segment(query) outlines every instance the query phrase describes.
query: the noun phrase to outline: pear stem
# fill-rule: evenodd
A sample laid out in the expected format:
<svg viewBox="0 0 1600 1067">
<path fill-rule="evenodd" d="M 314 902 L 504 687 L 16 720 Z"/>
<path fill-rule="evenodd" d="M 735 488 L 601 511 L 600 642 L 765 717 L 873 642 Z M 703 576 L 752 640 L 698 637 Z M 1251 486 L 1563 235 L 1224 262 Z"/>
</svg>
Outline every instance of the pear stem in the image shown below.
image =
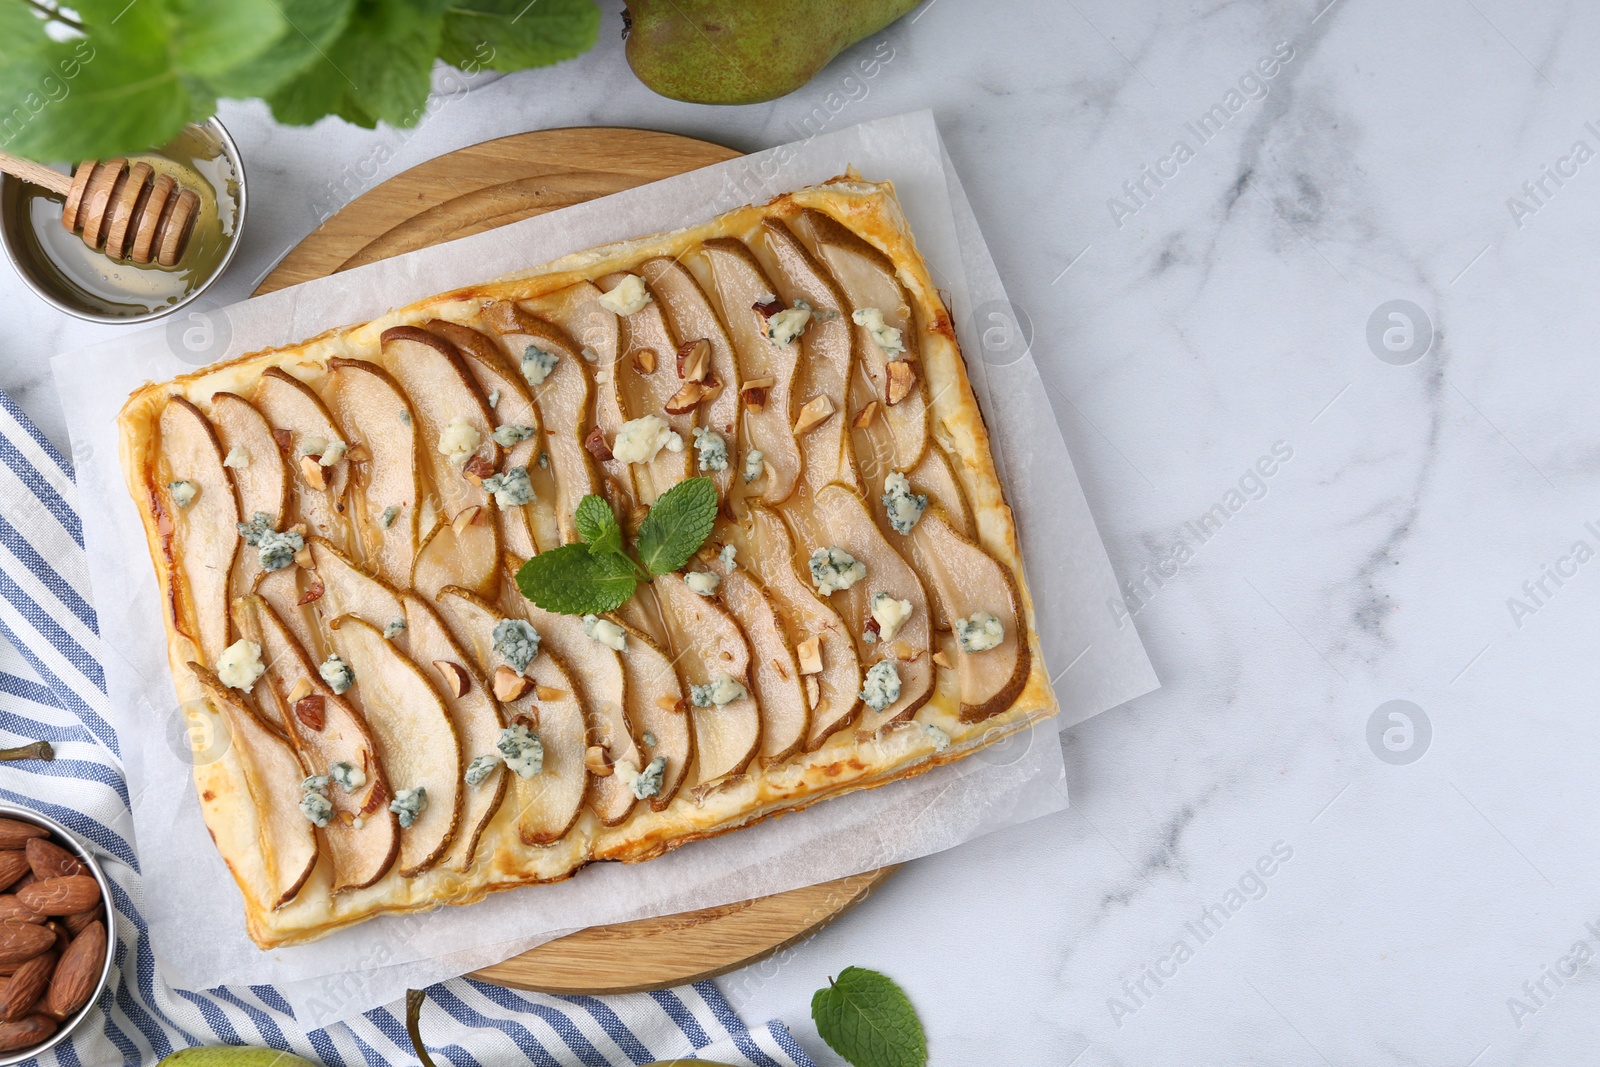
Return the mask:
<svg viewBox="0 0 1600 1067">
<path fill-rule="evenodd" d="M 412 989 L 407 991 L 406 997 L 407 1003 L 406 1027 L 422 1067 L 436 1067 L 423 1043 L 420 1032 L 420 1016 L 422 1007 L 426 999 L 425 991 Z"/>
<path fill-rule="evenodd" d="M 52 746 L 46 741 L 37 741 L 25 745 L 6 749 L 0 749 L 0 761 L 7 761 L 33 759 L 45 761 L 50 761 L 54 759 L 54 752 Z"/>
</svg>

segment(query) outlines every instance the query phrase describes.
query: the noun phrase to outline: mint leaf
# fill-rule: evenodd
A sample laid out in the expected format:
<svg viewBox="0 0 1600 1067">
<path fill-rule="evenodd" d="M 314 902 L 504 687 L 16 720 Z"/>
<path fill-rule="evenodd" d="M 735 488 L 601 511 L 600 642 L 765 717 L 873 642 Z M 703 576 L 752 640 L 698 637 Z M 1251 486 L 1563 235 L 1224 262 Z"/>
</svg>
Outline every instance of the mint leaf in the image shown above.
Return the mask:
<svg viewBox="0 0 1600 1067">
<path fill-rule="evenodd" d="M 16 62 L 0 64 L 0 148 L 28 158 L 58 161 L 108 157 L 167 142 L 189 119 L 196 103 L 162 47 L 152 52 L 125 45 L 120 37 L 97 33 L 90 37 L 29 47 Z M 143 40 L 147 34 L 129 35 L 133 40 Z"/>
<path fill-rule="evenodd" d="M 347 26 L 355 0 L 275 0 L 290 28 L 255 57 L 211 78 L 212 86 L 219 95 L 232 98 L 265 97 L 281 89 L 287 91 L 290 80 L 303 73 L 310 74 L 313 64 L 320 66 L 333 78 L 341 95 L 347 84 L 326 52 Z"/>
<path fill-rule="evenodd" d="M 714 483 L 708 478 L 698 477 L 682 481 L 660 496 L 651 507 L 638 532 L 635 549 L 640 561 L 652 577 L 678 570 L 701 546 L 711 532 L 717 513 L 717 497 Z"/>
<path fill-rule="evenodd" d="M 186 73 L 208 80 L 262 54 L 282 35 L 294 32 L 274 0 L 168 0 L 172 16 L 174 61 Z"/>
<path fill-rule="evenodd" d="M 516 585 L 525 597 L 547 611 L 568 615 L 599 614 L 617 609 L 633 595 L 638 583 L 630 563 L 621 555 L 592 553 L 586 544 L 571 543 L 536 556 L 527 561 L 516 574 Z"/>
<path fill-rule="evenodd" d="M 580 537 L 589 547 L 592 554 L 622 553 L 622 532 L 612 508 L 605 499 L 597 495 L 589 494 L 581 500 L 575 512 L 575 526 Z"/>
<path fill-rule="evenodd" d="M 925 1067 L 927 1060 L 925 1033 L 907 996 L 891 979 L 877 972 L 849 966 L 812 998 L 812 1015 L 820 1034 L 829 1047 L 855 1067 Z"/>
<path fill-rule="evenodd" d="M 421 118 L 431 89 L 431 70 L 441 43 L 445 0 L 388 0 L 380 4 L 360 4 L 348 27 L 331 52 L 348 79 L 348 102 L 367 115 L 396 127 L 412 127 Z M 348 116 L 346 108 L 338 113 Z"/>
<path fill-rule="evenodd" d="M 526 0 L 457 0 L 447 11 L 440 55 L 445 61 L 460 68 L 474 70 L 486 67 L 506 72 L 551 64 L 579 55 L 595 44 L 602 15 L 592 0 L 541 0 L 531 4 Z"/>
</svg>

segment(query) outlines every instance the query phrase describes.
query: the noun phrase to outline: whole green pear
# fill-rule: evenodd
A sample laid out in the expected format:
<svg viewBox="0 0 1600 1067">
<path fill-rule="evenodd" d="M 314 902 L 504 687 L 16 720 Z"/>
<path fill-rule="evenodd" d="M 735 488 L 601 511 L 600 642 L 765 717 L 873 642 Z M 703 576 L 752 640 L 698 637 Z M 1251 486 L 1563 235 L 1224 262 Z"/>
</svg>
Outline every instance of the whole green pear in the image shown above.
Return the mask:
<svg viewBox="0 0 1600 1067">
<path fill-rule="evenodd" d="M 319 1067 L 319 1065 L 289 1053 L 266 1048 L 242 1046 L 197 1046 L 176 1051 L 161 1060 L 158 1067 Z"/>
<path fill-rule="evenodd" d="M 688 102 L 712 104 L 746 104 L 773 100 L 803 86 L 843 49 L 887 26 L 915 7 L 919 0 L 625 0 L 629 25 L 626 53 L 631 67 L 643 83 L 663 96 Z"/>
</svg>

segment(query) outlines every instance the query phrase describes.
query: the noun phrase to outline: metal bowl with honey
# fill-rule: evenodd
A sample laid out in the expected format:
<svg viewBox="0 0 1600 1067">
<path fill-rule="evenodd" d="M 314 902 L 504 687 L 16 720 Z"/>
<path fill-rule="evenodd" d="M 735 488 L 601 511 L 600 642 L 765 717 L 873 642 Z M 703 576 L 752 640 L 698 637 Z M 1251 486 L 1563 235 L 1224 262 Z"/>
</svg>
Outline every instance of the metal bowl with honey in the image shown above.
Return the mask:
<svg viewBox="0 0 1600 1067">
<path fill-rule="evenodd" d="M 158 176 L 165 174 L 200 194 L 190 237 L 182 258 L 172 266 L 115 259 L 90 247 L 62 223 L 63 196 L 9 176 L 0 177 L 0 236 L 17 274 L 39 297 L 63 312 L 91 321 L 129 324 L 161 318 L 194 300 L 222 275 L 237 250 L 246 210 L 245 175 L 236 145 L 217 119 L 190 125 L 161 149 L 127 155 L 129 163 L 146 162 Z"/>
</svg>

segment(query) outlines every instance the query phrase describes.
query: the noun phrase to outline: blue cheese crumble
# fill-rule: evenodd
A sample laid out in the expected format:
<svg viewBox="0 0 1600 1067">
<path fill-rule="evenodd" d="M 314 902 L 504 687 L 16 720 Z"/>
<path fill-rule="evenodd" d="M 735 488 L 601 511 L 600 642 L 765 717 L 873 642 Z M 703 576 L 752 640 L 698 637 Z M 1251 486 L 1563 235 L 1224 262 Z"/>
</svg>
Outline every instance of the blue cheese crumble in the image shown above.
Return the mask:
<svg viewBox="0 0 1600 1067">
<path fill-rule="evenodd" d="M 969 617 L 955 620 L 954 627 L 961 650 L 968 653 L 975 653 L 991 649 L 999 645 L 1004 639 L 1004 627 L 1000 620 L 992 613 L 985 611 L 978 611 Z"/>
<path fill-rule="evenodd" d="M 777 347 L 782 347 L 790 344 L 802 334 L 812 317 L 812 309 L 805 300 L 797 300 L 792 307 L 781 311 L 769 318 L 767 324 L 767 335 L 770 342 Z"/>
<path fill-rule="evenodd" d="M 878 592 L 873 595 L 870 606 L 870 612 L 873 619 L 878 625 L 878 636 L 885 641 L 890 641 L 895 637 L 912 614 L 912 604 L 907 600 L 898 599 L 885 592 Z"/>
<path fill-rule="evenodd" d="M 306 779 L 302 786 L 303 792 L 299 807 L 305 818 L 319 828 L 328 826 L 334 816 L 334 807 L 325 794 L 328 781 L 327 776 L 317 776 Z M 321 783 L 314 787 L 312 783 Z"/>
<path fill-rule="evenodd" d="M 635 313 L 651 302 L 652 296 L 639 276 L 627 273 L 619 283 L 600 297 L 597 302 L 607 310 L 621 316 L 627 316 Z"/>
<path fill-rule="evenodd" d="M 895 663 L 890 660 L 883 660 L 873 665 L 867 672 L 860 698 L 875 711 L 881 712 L 899 699 L 901 691 L 901 683 Z"/>
<path fill-rule="evenodd" d="M 711 681 L 704 685 L 691 685 L 691 702 L 697 707 L 723 706 L 748 695 L 745 686 L 728 674 L 719 672 L 713 676 Z"/>
<path fill-rule="evenodd" d="M 302 790 L 306 792 L 314 792 L 324 794 L 328 791 L 331 779 L 329 775 L 313 775 L 305 778 L 302 783 Z"/>
<path fill-rule="evenodd" d="M 764 453 L 759 449 L 751 449 L 746 453 L 742 470 L 743 481 L 748 484 L 760 479 L 764 472 Z"/>
<path fill-rule="evenodd" d="M 508 423 L 497 426 L 492 435 L 496 443 L 503 447 L 508 449 L 533 435 L 533 428 L 528 426 Z"/>
<path fill-rule="evenodd" d="M 704 597 L 709 597 L 715 594 L 721 582 L 721 578 L 716 573 L 697 571 L 689 571 L 684 576 L 684 583 L 693 592 Z"/>
<path fill-rule="evenodd" d="M 684 443 L 680 435 L 671 429 L 665 421 L 656 415 L 646 415 L 624 423 L 618 430 L 611 448 L 614 458 L 623 463 L 648 463 L 664 448 L 675 453 L 683 451 Z"/>
<path fill-rule="evenodd" d="M 194 482 L 187 480 L 179 480 L 168 483 L 169 494 L 175 506 L 181 509 L 187 509 L 196 498 L 199 492 L 199 487 Z"/>
<path fill-rule="evenodd" d="M 319 675 L 335 694 L 342 695 L 350 689 L 355 681 L 354 672 L 350 665 L 336 653 L 330 655 L 318 668 Z"/>
<path fill-rule="evenodd" d="M 908 534 L 921 517 L 928 504 L 927 495 L 913 493 L 908 479 L 902 472 L 892 471 L 885 479 L 883 495 L 880 499 L 887 512 L 890 524 L 895 531 L 903 535 Z"/>
<path fill-rule="evenodd" d="M 524 779 L 533 777 L 541 772 L 544 753 L 542 742 L 523 722 L 515 722 L 503 729 L 496 746 L 508 769 Z"/>
<path fill-rule="evenodd" d="M 662 788 L 666 761 L 664 757 L 657 756 L 641 771 L 630 761 L 624 760 L 616 764 L 614 771 L 619 780 L 628 787 L 636 798 L 642 800 L 659 796 Z"/>
<path fill-rule="evenodd" d="M 811 554 L 808 563 L 814 585 L 819 595 L 827 596 L 837 591 L 849 589 L 866 575 L 866 566 L 847 552 L 835 546 L 818 548 Z"/>
<path fill-rule="evenodd" d="M 353 793 L 362 788 L 368 780 L 365 772 L 346 761 L 339 761 L 331 764 L 327 777 L 340 786 L 346 793 Z"/>
<path fill-rule="evenodd" d="M 223 461 L 225 467 L 242 469 L 249 466 L 250 458 L 246 449 L 241 445 L 234 445 L 229 451 Z"/>
<path fill-rule="evenodd" d="M 559 356 L 534 344 L 529 344 L 525 348 L 519 362 L 520 370 L 529 385 L 536 388 L 542 385 L 559 363 Z"/>
<path fill-rule="evenodd" d="M 538 654 L 541 640 L 540 635 L 529 622 L 519 619 L 503 619 L 493 628 L 492 637 L 494 654 L 519 673 L 524 672 Z"/>
<path fill-rule="evenodd" d="M 401 618 L 392 619 L 384 628 L 383 633 L 384 638 L 392 641 L 405 632 L 407 628 L 407 624 L 405 620 Z"/>
<path fill-rule="evenodd" d="M 904 353 L 905 348 L 900 330 L 885 323 L 881 309 L 867 307 L 854 310 L 851 317 L 854 323 L 865 328 L 881 351 L 891 360 Z"/>
<path fill-rule="evenodd" d="M 437 451 L 448 458 L 451 463 L 457 466 L 464 466 L 481 445 L 481 434 L 463 416 L 452 417 L 441 433 L 437 446 Z"/>
<path fill-rule="evenodd" d="M 401 510 L 400 506 L 392 505 L 385 508 L 378 521 L 381 528 L 388 529 L 392 527 L 397 519 Z"/>
<path fill-rule="evenodd" d="M 514 466 L 501 473 L 496 474 L 483 480 L 482 487 L 485 491 L 494 495 L 497 504 L 502 508 L 508 508 L 526 505 L 534 499 L 534 492 L 527 466 Z"/>
<path fill-rule="evenodd" d="M 464 773 L 463 778 L 467 785 L 476 788 L 489 778 L 501 763 L 500 756 L 492 754 L 479 755 L 471 760 Z"/>
<path fill-rule="evenodd" d="M 336 439 L 326 445 L 319 455 L 319 466 L 329 467 L 341 461 L 349 450 L 348 442 Z"/>
<path fill-rule="evenodd" d="M 951 739 L 947 732 L 934 724 L 924 723 L 923 728 L 930 740 L 936 752 L 942 752 L 948 749 L 951 743 Z"/>
<path fill-rule="evenodd" d="M 501 396 L 501 390 L 497 388 L 492 388 L 486 397 L 487 403 L 491 410 L 496 409 Z"/>
<path fill-rule="evenodd" d="M 265 571 L 276 571 L 293 564 L 295 555 L 305 547 L 303 537 L 297 532 L 280 532 L 276 530 L 273 517 L 263 512 L 257 512 L 250 522 L 235 524 L 246 544 L 257 548 L 260 565 Z"/>
<path fill-rule="evenodd" d="M 411 828 L 427 807 L 427 796 L 425 787 L 419 786 L 414 788 L 398 791 L 388 808 L 398 816 L 399 825 L 403 828 Z"/>
<path fill-rule="evenodd" d="M 592 614 L 583 615 L 584 632 L 590 638 L 619 652 L 625 649 L 626 632 L 616 624 Z"/>
<path fill-rule="evenodd" d="M 730 571 L 736 569 L 737 565 L 735 557 L 737 552 L 736 546 L 730 543 L 724 546 L 719 554 L 719 562 Z"/>
<path fill-rule="evenodd" d="M 727 442 L 721 434 L 712 429 L 695 428 L 693 432 L 694 440 L 694 447 L 698 453 L 698 469 L 702 472 L 721 472 L 727 470 L 729 459 Z"/>
<path fill-rule="evenodd" d="M 246 639 L 240 639 L 229 646 L 221 653 L 215 665 L 218 678 L 228 687 L 249 691 L 266 670 L 261 658 L 261 645 Z"/>
</svg>

